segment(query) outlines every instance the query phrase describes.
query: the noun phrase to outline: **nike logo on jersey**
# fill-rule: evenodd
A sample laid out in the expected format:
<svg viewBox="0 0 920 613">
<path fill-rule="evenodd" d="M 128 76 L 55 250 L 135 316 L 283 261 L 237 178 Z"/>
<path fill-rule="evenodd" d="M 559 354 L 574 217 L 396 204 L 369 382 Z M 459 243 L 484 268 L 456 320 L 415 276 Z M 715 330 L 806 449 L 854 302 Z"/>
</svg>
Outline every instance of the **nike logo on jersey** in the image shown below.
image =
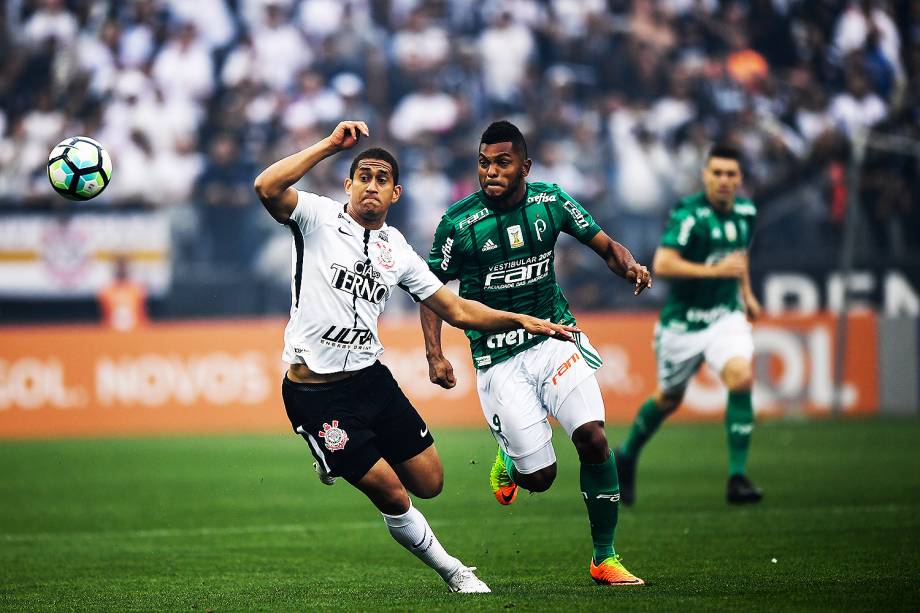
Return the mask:
<svg viewBox="0 0 920 613">
<path fill-rule="evenodd" d="M 499 247 L 490 239 L 488 239 L 481 249 L 482 252 L 484 252 L 496 249 Z"/>
<path fill-rule="evenodd" d="M 424 429 L 420 430 L 420 435 L 421 437 L 425 437 L 428 433 L 429 430 L 428 429 L 427 424 Z"/>
<path fill-rule="evenodd" d="M 355 236 L 349 232 L 347 232 L 340 227 L 339 226 L 338 231 L 341 233 L 347 236 Z"/>
</svg>

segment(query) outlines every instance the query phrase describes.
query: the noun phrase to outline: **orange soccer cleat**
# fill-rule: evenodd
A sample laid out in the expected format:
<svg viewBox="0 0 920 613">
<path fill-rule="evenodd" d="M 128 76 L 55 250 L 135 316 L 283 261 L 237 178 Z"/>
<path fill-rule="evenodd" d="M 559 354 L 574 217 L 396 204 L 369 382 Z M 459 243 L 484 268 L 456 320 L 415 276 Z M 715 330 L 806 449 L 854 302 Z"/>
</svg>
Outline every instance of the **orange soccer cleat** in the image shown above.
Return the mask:
<svg viewBox="0 0 920 613">
<path fill-rule="evenodd" d="M 508 471 L 500 449 L 499 450 L 490 473 L 490 484 L 493 494 L 498 502 L 503 505 L 511 505 L 515 500 L 518 492 L 518 488 L 511 478 Z"/>
<path fill-rule="evenodd" d="M 592 560 L 589 568 L 590 574 L 596 583 L 604 585 L 644 585 L 644 581 L 630 573 L 623 565 L 618 555 L 607 558 L 597 565 Z"/>
</svg>

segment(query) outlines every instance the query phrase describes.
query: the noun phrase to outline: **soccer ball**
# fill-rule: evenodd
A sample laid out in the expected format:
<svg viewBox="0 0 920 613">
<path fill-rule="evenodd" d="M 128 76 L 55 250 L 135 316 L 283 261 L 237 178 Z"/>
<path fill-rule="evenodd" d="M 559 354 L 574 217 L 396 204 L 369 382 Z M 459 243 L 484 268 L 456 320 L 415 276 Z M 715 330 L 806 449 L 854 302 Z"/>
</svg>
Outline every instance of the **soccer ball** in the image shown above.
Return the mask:
<svg viewBox="0 0 920 613">
<path fill-rule="evenodd" d="M 53 188 L 62 196 L 71 200 L 85 201 L 93 198 L 101 193 L 112 179 L 112 164 L 110 156 L 100 143 L 88 137 L 78 136 L 65 139 L 52 149 L 48 163 L 48 177 Z"/>
</svg>

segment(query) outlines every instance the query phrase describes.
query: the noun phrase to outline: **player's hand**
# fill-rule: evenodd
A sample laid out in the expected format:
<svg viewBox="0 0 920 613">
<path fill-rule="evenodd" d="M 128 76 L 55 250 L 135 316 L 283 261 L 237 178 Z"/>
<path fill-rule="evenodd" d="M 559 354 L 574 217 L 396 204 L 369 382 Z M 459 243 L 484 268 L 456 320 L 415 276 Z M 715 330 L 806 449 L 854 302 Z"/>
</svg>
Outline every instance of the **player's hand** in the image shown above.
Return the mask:
<svg viewBox="0 0 920 613">
<path fill-rule="evenodd" d="M 456 380 L 451 363 L 443 356 L 428 356 L 429 372 L 429 378 L 432 383 L 439 385 L 446 389 L 452 389 L 456 384 Z"/>
<path fill-rule="evenodd" d="M 646 289 L 652 287 L 652 278 L 650 273 L 646 267 L 638 263 L 634 263 L 628 266 L 626 273 L 626 280 L 635 284 L 634 295 L 638 295 Z"/>
<path fill-rule="evenodd" d="M 549 321 L 525 315 L 523 315 L 522 327 L 530 334 L 548 336 L 556 339 L 574 342 L 574 338 L 571 334 L 580 332 L 580 329 L 574 326 L 555 324 Z"/>
<path fill-rule="evenodd" d="M 735 278 L 740 279 L 746 274 L 747 268 L 747 260 L 743 253 L 738 252 L 730 254 L 712 266 L 713 270 L 713 276 L 724 278 Z"/>
<path fill-rule="evenodd" d="M 757 299 L 753 295 L 744 297 L 744 304 L 747 317 L 750 321 L 754 321 L 760 317 L 762 313 L 762 307 Z"/>
<path fill-rule="evenodd" d="M 359 121 L 343 121 L 338 124 L 328 138 L 331 144 L 338 150 L 348 149 L 356 145 L 361 136 L 369 136 L 369 131 L 365 122 Z"/>
</svg>

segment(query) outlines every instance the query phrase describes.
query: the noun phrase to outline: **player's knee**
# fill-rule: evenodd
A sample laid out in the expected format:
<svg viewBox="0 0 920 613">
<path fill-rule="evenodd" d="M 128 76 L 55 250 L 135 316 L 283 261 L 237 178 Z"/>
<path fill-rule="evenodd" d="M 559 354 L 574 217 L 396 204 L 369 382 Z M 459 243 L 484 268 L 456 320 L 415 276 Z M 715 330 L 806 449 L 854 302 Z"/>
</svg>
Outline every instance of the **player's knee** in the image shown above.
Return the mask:
<svg viewBox="0 0 920 613">
<path fill-rule="evenodd" d="M 374 496 L 373 501 L 381 512 L 392 515 L 400 515 L 407 512 L 410 506 L 408 495 L 405 489 L 400 488 L 393 488 L 384 492 L 381 492 Z"/>
<path fill-rule="evenodd" d="M 443 491 L 443 473 L 432 476 L 424 482 L 416 486 L 412 489 L 412 493 L 416 496 L 423 499 L 429 499 L 437 496 Z"/>
<path fill-rule="evenodd" d="M 723 382 L 730 391 L 747 391 L 751 389 L 753 384 L 753 375 L 750 361 L 740 358 L 734 358 L 727 363 L 723 370 L 722 375 Z"/>
<path fill-rule="evenodd" d="M 608 454 L 609 444 L 602 422 L 592 422 L 579 427 L 573 432 L 572 439 L 581 461 L 591 463 L 600 463 L 606 460 Z"/>
<path fill-rule="evenodd" d="M 669 415 L 677 410 L 683 398 L 683 391 L 672 393 L 667 393 L 659 391 L 655 397 L 655 403 L 659 411 L 665 415 Z"/>
<path fill-rule="evenodd" d="M 515 480 L 518 485 L 531 492 L 537 493 L 546 491 L 550 488 L 556 477 L 557 471 L 557 465 L 554 463 L 533 473 L 525 474 L 515 474 Z"/>
</svg>

